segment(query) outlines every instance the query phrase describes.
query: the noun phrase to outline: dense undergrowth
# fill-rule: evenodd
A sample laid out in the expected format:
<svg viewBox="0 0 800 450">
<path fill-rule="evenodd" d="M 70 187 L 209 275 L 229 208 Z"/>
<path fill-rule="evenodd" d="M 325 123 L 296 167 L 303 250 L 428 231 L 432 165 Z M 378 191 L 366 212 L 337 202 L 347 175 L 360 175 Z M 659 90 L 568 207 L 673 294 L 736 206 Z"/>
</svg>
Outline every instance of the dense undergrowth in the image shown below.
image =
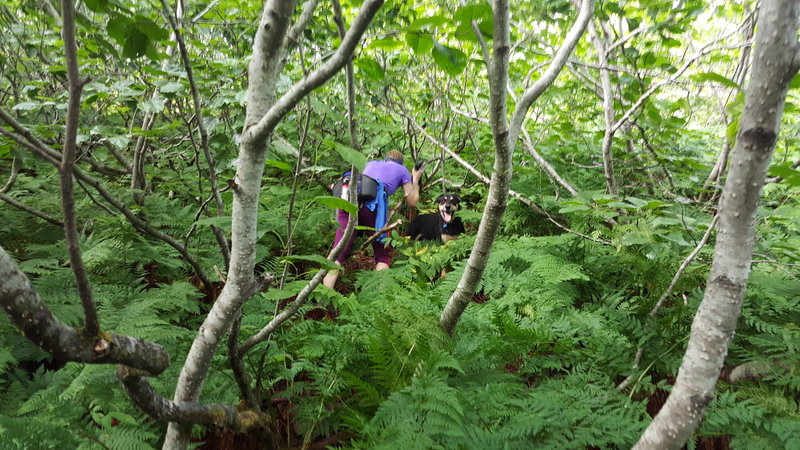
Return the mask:
<svg viewBox="0 0 800 450">
<path fill-rule="evenodd" d="M 355 448 L 626 448 L 636 441 L 670 385 L 684 349 L 691 321 L 702 294 L 711 250 L 709 245 L 685 274 L 654 321 L 647 318 L 683 258 L 708 226 L 709 218 L 682 205 L 628 198 L 619 202 L 598 194 L 560 205 L 577 230 L 610 239 L 612 246 L 531 224 L 541 219 L 513 201 L 504 231 L 496 243 L 480 287 L 452 339 L 442 333 L 437 320 L 462 271 L 474 237 L 467 236 L 443 246 L 410 242 L 396 236 L 396 262 L 388 272 L 350 271 L 343 276 L 346 295 L 320 289 L 311 296 L 315 304 L 332 305 L 338 316 L 320 320 L 313 304 L 303 308 L 297 318 L 247 355 L 246 364 L 256 378 L 276 446 L 289 448 L 319 442 Z M 743 363 L 758 364 L 761 375 L 754 380 L 721 381 L 718 395 L 698 432 L 698 440 L 723 436 L 733 449 L 786 448 L 800 439 L 798 352 L 800 348 L 800 282 L 791 267 L 759 261 L 796 261 L 798 244 L 796 201 L 788 200 L 763 208 L 756 260 L 743 313 L 724 373 Z M 0 319 L 0 428 L 4 448 L 31 448 L 30 436 L 37 436 L 35 448 L 154 448 L 166 429 L 134 408 L 109 367 L 59 363 L 21 337 L 5 316 Z M 212 299 L 199 288 L 170 247 L 139 234 L 117 216 L 98 214 L 91 198 L 79 196 L 79 210 L 92 218 L 83 227 L 83 251 L 104 328 L 166 345 L 174 362 L 168 371 L 151 381 L 162 395 L 170 397 L 180 364 Z M 56 316 L 77 327 L 82 315 L 58 229 L 20 212 L 4 210 L 2 238 Z M 262 198 L 260 268 L 279 271 L 288 188 L 278 185 L 265 188 Z M 258 295 L 244 306 L 243 337 L 258 331 L 315 269 L 294 266 L 287 286 Z M 316 187 L 301 195 L 297 252 L 323 252 L 332 231 L 329 210 L 309 201 Z M 153 195 L 141 212 L 157 227 L 177 237 L 194 221 L 192 210 L 174 199 Z M 202 400 L 210 402 L 239 403 L 223 348 L 215 360 Z M 18 186 L 44 210 L 58 210 L 47 190 L 57 184 L 48 178 L 21 176 Z M 205 269 L 221 263 L 206 223 L 190 240 Z M 474 208 L 461 213 L 473 231 L 481 215 Z M 579 225 L 615 219 L 617 225 L 602 231 Z M 197 429 L 196 442 L 212 439 L 215 430 Z M 622 392 L 615 387 L 631 374 L 634 381 Z M 644 348 L 638 369 L 631 368 L 638 347 Z"/>
</svg>

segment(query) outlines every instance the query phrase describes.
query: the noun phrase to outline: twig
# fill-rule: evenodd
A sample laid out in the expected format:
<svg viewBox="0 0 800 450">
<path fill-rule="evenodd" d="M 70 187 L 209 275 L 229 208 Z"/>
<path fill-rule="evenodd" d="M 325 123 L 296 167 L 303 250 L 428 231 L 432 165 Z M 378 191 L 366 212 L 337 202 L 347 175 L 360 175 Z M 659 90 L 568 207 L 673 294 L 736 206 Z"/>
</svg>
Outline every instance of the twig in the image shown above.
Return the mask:
<svg viewBox="0 0 800 450">
<path fill-rule="evenodd" d="M 174 37 L 177 42 L 181 57 L 190 87 L 195 113 L 194 117 L 201 137 L 201 146 L 208 165 L 208 177 L 211 187 L 212 195 L 217 205 L 217 216 L 224 215 L 224 204 L 219 190 L 214 160 L 209 147 L 208 133 L 203 121 L 202 108 L 198 89 L 194 78 L 193 71 L 184 40 L 177 23 L 176 19 L 171 13 L 165 0 L 161 0 L 163 13 L 167 18 L 173 30 Z M 212 225 L 212 229 L 227 267 L 230 263 L 230 249 L 222 230 Z"/>
<path fill-rule="evenodd" d="M 5 202 L 14 207 L 26 212 L 47 222 L 52 224 L 63 228 L 64 224 L 63 222 L 48 215 L 47 214 L 36 209 L 23 204 L 8 196 L 4 194 L 0 193 L 0 200 Z"/>
<path fill-rule="evenodd" d="M 16 181 L 18 175 L 19 169 L 19 162 L 16 157 L 12 159 L 12 164 L 11 173 L 9 179 L 4 187 L 0 190 L 0 194 L 4 194 L 9 192 L 9 191 L 13 186 Z"/>
<path fill-rule="evenodd" d="M 358 250 L 362 251 L 374 240 L 378 238 L 379 236 L 396 228 L 403 223 L 403 219 L 399 219 L 394 222 L 378 230 L 367 239 L 365 241 Z"/>
<path fill-rule="evenodd" d="M 667 289 L 653 308 L 648 315 L 648 323 L 652 323 L 658 311 L 669 296 L 671 295 L 672 291 L 685 270 L 705 245 L 717 223 L 719 218 L 719 214 L 715 215 L 706 232 L 692 252 L 686 257 L 676 273 Z M 637 370 L 643 354 L 644 345 L 640 345 L 635 356 L 632 369 Z M 631 374 L 617 386 L 617 390 L 624 390 L 633 380 L 634 374 Z"/>
</svg>

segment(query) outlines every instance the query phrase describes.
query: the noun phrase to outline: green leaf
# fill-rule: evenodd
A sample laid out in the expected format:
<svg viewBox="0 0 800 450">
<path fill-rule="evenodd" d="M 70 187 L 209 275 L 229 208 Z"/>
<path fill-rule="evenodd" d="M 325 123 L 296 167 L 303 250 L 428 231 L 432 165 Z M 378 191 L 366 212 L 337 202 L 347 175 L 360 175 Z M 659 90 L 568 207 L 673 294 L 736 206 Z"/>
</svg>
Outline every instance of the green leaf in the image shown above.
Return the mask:
<svg viewBox="0 0 800 450">
<path fill-rule="evenodd" d="M 292 171 L 292 167 L 288 164 L 284 162 L 281 161 L 268 159 L 269 160 L 266 160 L 265 164 L 269 166 L 274 167 L 287 173 L 291 173 Z"/>
<path fill-rule="evenodd" d="M 781 165 L 770 167 L 769 172 L 770 176 L 777 176 L 782 177 L 784 182 L 785 182 L 791 186 L 800 186 L 800 171 L 796 170 L 791 167 L 791 163 L 786 163 Z"/>
<path fill-rule="evenodd" d="M 360 171 L 363 171 L 367 161 L 367 157 L 362 153 L 348 146 L 330 141 L 324 141 L 329 145 L 333 147 L 345 161 L 354 166 Z"/>
<path fill-rule="evenodd" d="M 587 211 L 591 209 L 588 205 L 582 203 L 572 202 L 568 202 L 564 204 L 567 205 L 562 207 L 559 210 L 560 213 L 567 213 L 572 212 Z"/>
<path fill-rule="evenodd" d="M 440 26 L 450 23 L 446 18 L 439 16 L 432 16 L 418 19 L 411 23 L 411 24 L 408 28 L 409 31 L 413 31 L 428 30 Z"/>
<path fill-rule="evenodd" d="M 727 127 L 726 132 L 726 137 L 730 146 L 732 147 L 735 145 L 736 139 L 738 133 L 739 125 L 739 119 L 737 118 L 730 123 Z"/>
<path fill-rule="evenodd" d="M 123 56 L 129 58 L 133 59 L 141 57 L 146 53 L 150 40 L 147 35 L 134 28 L 130 28 L 126 34 L 123 46 Z"/>
<path fill-rule="evenodd" d="M 21 102 L 23 103 L 19 103 L 12 107 L 13 112 L 14 111 L 32 111 L 40 109 L 42 105 L 38 103 L 28 102 Z"/>
<path fill-rule="evenodd" d="M 662 217 L 658 217 L 652 221 L 652 227 L 667 226 L 671 226 L 680 224 L 681 222 L 679 219 L 675 218 Z"/>
<path fill-rule="evenodd" d="M 182 83 L 171 81 L 173 82 L 168 82 L 164 84 L 160 87 L 161 92 L 166 93 L 175 93 L 183 91 L 184 87 Z"/>
<path fill-rule="evenodd" d="M 127 17 L 119 15 L 114 17 L 109 20 L 106 26 L 106 29 L 110 36 L 115 39 L 119 45 L 124 45 L 128 29 L 131 24 L 130 20 Z"/>
<path fill-rule="evenodd" d="M 371 58 L 360 58 L 355 61 L 355 66 L 359 68 L 359 70 L 365 73 L 367 77 L 374 81 L 381 81 L 385 76 L 384 70 L 378 62 Z"/>
<path fill-rule="evenodd" d="M 697 82 L 702 82 L 711 81 L 716 82 L 729 87 L 742 91 L 742 88 L 735 82 L 721 75 L 714 72 L 703 72 L 691 76 L 691 79 Z"/>
<path fill-rule="evenodd" d="M 147 36 L 150 39 L 154 41 L 159 41 L 168 39 L 169 33 L 166 28 L 141 15 L 137 15 L 134 19 L 133 25 L 135 29 Z"/>
<path fill-rule="evenodd" d="M 271 289 L 261 294 L 262 297 L 269 300 L 281 300 L 289 298 L 295 295 L 306 286 L 308 282 L 304 280 L 298 280 L 286 284 L 283 289 Z"/>
<path fill-rule="evenodd" d="M 109 0 L 85 0 L 84 3 L 91 11 L 96 12 L 104 12 L 107 8 L 109 4 Z"/>
<path fill-rule="evenodd" d="M 227 231 L 231 231 L 232 225 L 232 221 L 231 216 L 216 216 L 212 217 L 201 218 L 194 223 L 197 225 L 213 226 L 221 229 Z"/>
<path fill-rule="evenodd" d="M 332 196 L 319 196 L 314 198 L 314 202 L 315 201 L 329 207 L 336 209 L 340 209 L 345 211 L 351 214 L 357 214 L 358 210 L 357 206 L 350 202 L 341 198 Z"/>
<path fill-rule="evenodd" d="M 432 53 L 434 60 L 439 67 L 451 76 L 459 75 L 466 68 L 467 56 L 460 50 L 442 45 L 434 41 L 434 45 Z"/>
<path fill-rule="evenodd" d="M 319 255 L 293 255 L 280 258 L 279 262 L 285 263 L 300 260 L 314 262 L 319 264 L 321 269 L 334 270 L 340 269 L 335 263 L 331 261 L 326 258 Z"/>
<path fill-rule="evenodd" d="M 434 44 L 433 38 L 430 34 L 421 32 L 407 32 L 405 38 L 406 42 L 415 54 L 424 54 L 428 52 L 433 48 Z"/>
<path fill-rule="evenodd" d="M 395 39 L 380 39 L 372 41 L 368 46 L 367 49 L 378 49 L 389 50 L 389 51 L 398 49 L 402 46 L 401 42 Z"/>
</svg>

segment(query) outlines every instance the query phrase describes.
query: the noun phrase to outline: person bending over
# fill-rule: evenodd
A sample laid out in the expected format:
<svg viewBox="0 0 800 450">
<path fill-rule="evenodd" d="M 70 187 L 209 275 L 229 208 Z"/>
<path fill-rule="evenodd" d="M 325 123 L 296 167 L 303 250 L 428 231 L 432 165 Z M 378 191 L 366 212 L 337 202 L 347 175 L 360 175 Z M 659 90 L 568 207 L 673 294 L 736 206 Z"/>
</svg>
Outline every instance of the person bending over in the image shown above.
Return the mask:
<svg viewBox="0 0 800 450">
<path fill-rule="evenodd" d="M 376 224 L 386 224 L 388 211 L 388 197 L 402 187 L 406 204 L 411 207 L 416 207 L 419 197 L 419 180 L 423 170 L 415 168 L 412 175 L 403 164 L 403 154 L 396 150 L 390 150 L 384 160 L 369 161 L 362 173 L 377 180 L 383 189 L 384 198 L 381 198 L 380 187 L 377 200 L 359 205 L 357 225 L 376 228 Z M 383 270 L 389 268 L 390 260 L 388 244 L 381 243 L 381 239 L 375 239 L 372 243 L 375 261 L 375 270 Z M 336 232 L 333 244 L 334 248 L 342 238 L 349 216 L 345 210 L 337 210 L 337 219 L 340 225 Z M 349 241 L 336 259 L 336 264 L 341 267 L 342 263 L 348 256 L 357 233 L 353 232 Z M 330 270 L 323 281 L 324 285 L 333 289 L 339 274 L 339 270 Z M 376 207 L 376 203 L 384 202 L 383 208 Z M 379 212 L 383 214 L 382 218 L 377 217 Z"/>
</svg>

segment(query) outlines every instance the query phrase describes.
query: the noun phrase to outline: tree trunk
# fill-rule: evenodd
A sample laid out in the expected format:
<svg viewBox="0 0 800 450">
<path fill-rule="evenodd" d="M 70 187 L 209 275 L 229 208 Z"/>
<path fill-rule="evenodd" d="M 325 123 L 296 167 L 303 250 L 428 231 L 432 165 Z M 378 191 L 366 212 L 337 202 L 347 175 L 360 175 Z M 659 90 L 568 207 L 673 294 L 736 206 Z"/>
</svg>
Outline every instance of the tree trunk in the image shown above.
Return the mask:
<svg viewBox="0 0 800 450">
<path fill-rule="evenodd" d="M 509 53 L 510 49 L 509 21 L 510 15 L 508 0 L 498 0 L 493 4 L 494 26 L 494 49 L 489 70 L 490 100 L 490 120 L 495 148 L 495 161 L 487 200 L 474 245 L 464 272 L 440 317 L 440 325 L 447 333 L 452 335 L 459 320 L 470 301 L 480 281 L 494 241 L 498 232 L 507 203 L 511 179 L 513 148 L 519 136 L 527 111 L 536 99 L 551 85 L 566 63 L 567 59 L 585 30 L 593 11 L 594 0 L 584 0 L 577 19 L 555 56 L 551 64 L 536 83 L 521 96 L 509 125 L 506 115 Z"/>
<path fill-rule="evenodd" d="M 720 202 L 719 229 L 712 266 L 703 300 L 693 321 L 689 343 L 673 389 L 666 403 L 636 445 L 636 449 L 678 449 L 688 440 L 700 421 L 707 406 L 713 399 L 713 391 L 734 333 L 744 296 L 752 259 L 756 212 L 767 169 L 774 149 L 789 82 L 800 66 L 800 58 L 797 34 L 800 3 L 788 0 L 765 0 L 761 8 L 757 30 L 753 75 L 746 92 L 745 109 L 740 121 L 740 127 L 729 174 Z"/>
<path fill-rule="evenodd" d="M 260 283 L 254 275 L 258 202 L 267 149 L 274 128 L 306 94 L 323 84 L 342 68 L 351 57 L 366 28 L 382 4 L 383 0 L 366 0 L 337 51 L 316 70 L 297 83 L 279 99 L 275 100 L 275 88 L 278 77 L 286 61 L 286 54 L 298 30 L 288 28 L 295 7 L 296 1 L 267 2 L 254 41 L 253 57 L 250 63 L 246 115 L 233 191 L 232 234 L 231 257 L 226 284 L 200 328 L 187 357 L 178 381 L 174 398 L 174 402 L 197 401 L 216 350 L 244 302 L 259 290 Z M 165 449 L 185 449 L 190 435 L 190 427 L 171 422 L 163 445 Z"/>
</svg>

